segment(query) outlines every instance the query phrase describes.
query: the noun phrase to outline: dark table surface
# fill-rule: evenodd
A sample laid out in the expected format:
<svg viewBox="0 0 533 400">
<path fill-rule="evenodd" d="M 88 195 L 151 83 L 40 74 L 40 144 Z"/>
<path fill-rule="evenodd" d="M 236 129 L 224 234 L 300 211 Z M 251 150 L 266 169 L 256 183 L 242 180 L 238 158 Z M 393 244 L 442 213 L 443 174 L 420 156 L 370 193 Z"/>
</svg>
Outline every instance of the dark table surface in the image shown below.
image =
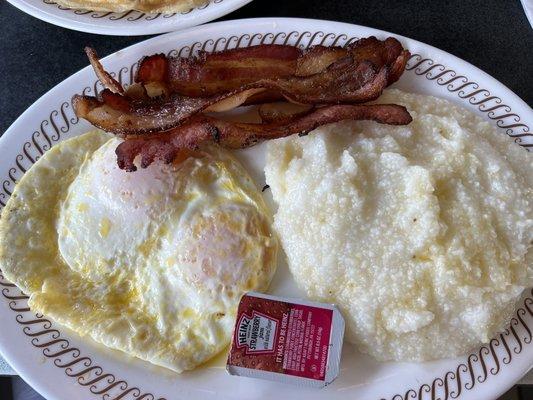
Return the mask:
<svg viewBox="0 0 533 400">
<path fill-rule="evenodd" d="M 450 1 L 420 0 L 256 0 L 221 19 L 233 19 L 270 16 L 315 18 L 348 22 L 385 30 L 419 40 L 442 49 L 468 61 L 485 71 L 506 85 L 529 104 L 533 105 L 533 30 L 529 24 L 519 0 L 454 0 Z M 49 89 L 89 63 L 82 50 L 87 43 L 95 46 L 101 57 L 148 38 L 144 36 L 128 37 L 103 36 L 72 31 L 46 23 L 23 13 L 5 1 L 0 1 L 0 24 L 2 31 L 0 42 L 0 74 L 3 80 L 0 90 L 1 105 L 0 110 L 0 135 L 29 106 Z"/>
<path fill-rule="evenodd" d="M 533 32 L 524 13 L 519 0 L 454 0 L 450 1 L 422 0 L 257 0 L 221 19 L 232 19 L 258 17 L 300 17 L 333 20 L 369 26 L 399 34 L 433 45 L 468 61 L 485 71 L 506 85 L 529 104 L 533 105 Z M 0 1 L 0 24 L 2 31 L 0 42 L 0 75 L 3 79 L 0 89 L 0 136 L 21 113 L 49 89 L 88 64 L 82 49 L 87 43 L 95 46 L 101 57 L 147 38 L 142 36 L 130 37 L 103 36 L 72 31 L 43 22 L 23 13 L 5 1 Z M 509 392 L 505 398 L 516 399 L 525 397 Z"/>
</svg>

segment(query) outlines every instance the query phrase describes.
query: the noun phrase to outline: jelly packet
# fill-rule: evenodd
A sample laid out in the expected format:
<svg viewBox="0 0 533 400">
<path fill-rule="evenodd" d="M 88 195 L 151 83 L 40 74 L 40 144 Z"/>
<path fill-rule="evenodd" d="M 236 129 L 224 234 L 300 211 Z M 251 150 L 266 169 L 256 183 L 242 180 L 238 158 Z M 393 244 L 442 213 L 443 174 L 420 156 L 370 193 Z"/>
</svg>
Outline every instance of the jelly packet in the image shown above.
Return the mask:
<svg viewBox="0 0 533 400">
<path fill-rule="evenodd" d="M 238 309 L 235 327 L 226 367 L 227 371 L 232 375 L 243 376 L 314 387 L 323 387 L 331 383 L 338 376 L 344 331 L 344 320 L 335 305 L 272 296 L 253 292 L 249 292 L 242 297 Z"/>
</svg>

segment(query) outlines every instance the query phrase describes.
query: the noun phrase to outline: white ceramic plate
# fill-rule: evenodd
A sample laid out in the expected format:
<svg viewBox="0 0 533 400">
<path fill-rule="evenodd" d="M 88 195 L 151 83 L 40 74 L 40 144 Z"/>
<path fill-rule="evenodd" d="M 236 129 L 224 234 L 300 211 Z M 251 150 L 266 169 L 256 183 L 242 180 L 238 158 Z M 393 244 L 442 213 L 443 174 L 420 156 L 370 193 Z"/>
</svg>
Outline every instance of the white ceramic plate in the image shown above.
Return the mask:
<svg viewBox="0 0 533 400">
<path fill-rule="evenodd" d="M 155 34 L 179 30 L 211 21 L 227 14 L 243 6 L 253 0 L 207 0 L 206 4 L 186 12 L 166 14 L 158 13 L 150 14 L 132 10 L 119 13 L 70 9 L 59 5 L 53 0 L 8 0 L 12 5 L 29 14 L 44 21 L 66 28 L 91 33 L 122 36 L 129 36 Z"/>
<path fill-rule="evenodd" d="M 533 28 L 533 0 L 521 0 L 522 5 L 525 13 L 532 28 Z"/>
<path fill-rule="evenodd" d="M 484 346 L 463 357 L 424 363 L 380 363 L 360 354 L 348 344 L 344 348 L 340 377 L 324 390 L 306 389 L 263 381 L 228 376 L 224 369 L 224 355 L 198 370 L 179 375 L 102 347 L 87 339 L 81 338 L 42 316 L 33 314 L 27 307 L 26 297 L 9 282 L 0 278 L 0 350 L 7 360 L 25 379 L 48 399 L 138 399 L 264 399 L 268 398 L 347 399 L 361 400 L 372 399 L 403 400 L 494 399 L 522 377 L 533 364 L 533 292 L 528 290 L 508 328 Z M 413 55 L 403 76 L 395 86 L 411 91 L 443 97 L 471 110 L 497 127 L 499 134 L 512 136 L 518 145 L 533 148 L 533 135 L 528 127 L 533 126 L 533 111 L 505 86 L 473 66 L 451 55 L 427 45 L 402 37 L 398 37 Z M 129 82 L 138 59 L 144 55 L 163 51 L 186 56 L 200 49 L 210 50 L 264 43 L 287 43 L 304 47 L 311 44 L 342 45 L 358 37 L 373 35 L 384 38 L 388 33 L 364 27 L 332 22 L 295 19 L 255 19 L 217 23 L 154 38 L 121 51 L 104 59 L 103 63 L 122 82 Z M 92 95 L 99 86 L 91 69 L 85 68 L 51 90 L 26 111 L 0 139 L 0 183 L 0 202 L 6 202 L 16 182 L 42 153 L 61 140 L 80 134 L 90 128 L 88 124 L 75 118 L 70 101 L 72 94 L 84 92 Z M 237 153 L 260 187 L 265 183 L 262 170 L 264 149 L 262 145 Z M 285 264 L 281 263 L 270 293 L 299 296 Z M 497 62 L 515 62 L 510 59 Z"/>
</svg>

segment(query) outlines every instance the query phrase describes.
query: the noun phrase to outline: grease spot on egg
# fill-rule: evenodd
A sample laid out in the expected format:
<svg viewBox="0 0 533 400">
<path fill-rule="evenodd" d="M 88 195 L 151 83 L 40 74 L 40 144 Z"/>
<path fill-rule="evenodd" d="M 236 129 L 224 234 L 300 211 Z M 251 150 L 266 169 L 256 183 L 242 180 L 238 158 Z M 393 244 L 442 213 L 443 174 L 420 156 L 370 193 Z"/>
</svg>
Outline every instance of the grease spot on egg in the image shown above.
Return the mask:
<svg viewBox="0 0 533 400">
<path fill-rule="evenodd" d="M 103 217 L 100 222 L 100 226 L 99 233 L 100 237 L 105 238 L 108 236 L 110 230 L 112 225 L 110 219 L 106 217 Z"/>
</svg>

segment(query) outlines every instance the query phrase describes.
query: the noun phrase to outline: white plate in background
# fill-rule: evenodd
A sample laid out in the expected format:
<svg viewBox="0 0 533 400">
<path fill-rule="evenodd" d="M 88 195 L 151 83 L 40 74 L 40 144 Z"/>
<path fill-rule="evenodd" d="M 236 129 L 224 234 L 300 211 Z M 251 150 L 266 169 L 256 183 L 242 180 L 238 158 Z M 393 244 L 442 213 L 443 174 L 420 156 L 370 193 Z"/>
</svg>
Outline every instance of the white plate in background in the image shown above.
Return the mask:
<svg viewBox="0 0 533 400">
<path fill-rule="evenodd" d="M 26 13 L 49 23 L 70 29 L 91 33 L 122 36 L 148 35 L 169 32 L 183 29 L 208 22 L 223 16 L 247 4 L 253 0 L 207 0 L 206 4 L 186 12 L 166 14 L 160 13 L 145 13 L 132 10 L 119 13 L 70 9 L 59 5 L 53 0 L 7 0 L 13 5 Z"/>
<path fill-rule="evenodd" d="M 531 26 L 532 29 L 533 27 L 533 0 L 521 0 L 522 5 L 527 18 Z"/>
</svg>

